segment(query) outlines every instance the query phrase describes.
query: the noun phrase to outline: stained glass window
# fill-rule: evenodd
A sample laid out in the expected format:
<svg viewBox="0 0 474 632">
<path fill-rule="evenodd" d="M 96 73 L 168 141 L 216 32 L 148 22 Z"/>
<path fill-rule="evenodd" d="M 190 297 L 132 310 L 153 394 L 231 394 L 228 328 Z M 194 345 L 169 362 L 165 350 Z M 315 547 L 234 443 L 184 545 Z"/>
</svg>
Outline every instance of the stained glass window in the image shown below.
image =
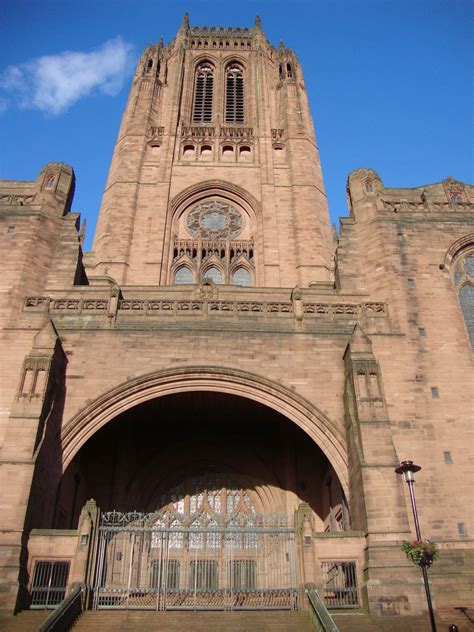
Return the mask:
<svg viewBox="0 0 474 632">
<path fill-rule="evenodd" d="M 467 256 L 464 262 L 464 268 L 467 274 L 473 279 L 474 279 L 474 255 Z"/>
<path fill-rule="evenodd" d="M 217 268 L 213 267 L 211 267 L 206 270 L 204 274 L 204 278 L 212 280 L 215 284 L 222 284 L 223 282 L 223 278 L 221 273 Z"/>
<path fill-rule="evenodd" d="M 454 280 L 456 285 L 458 285 L 462 277 L 462 270 L 460 265 L 458 264 L 456 267 L 454 275 Z"/>
<path fill-rule="evenodd" d="M 175 278 L 175 284 L 193 284 L 193 275 L 191 269 L 186 266 L 182 266 L 176 271 Z"/>
<path fill-rule="evenodd" d="M 466 325 L 472 346 L 474 347 L 474 285 L 466 284 L 461 289 L 459 293 L 459 298 Z"/>
<path fill-rule="evenodd" d="M 232 277 L 232 285 L 246 286 L 247 287 L 251 286 L 251 276 L 249 271 L 246 268 L 240 267 L 233 272 Z"/>
<path fill-rule="evenodd" d="M 461 308 L 472 347 L 474 347 L 474 254 L 468 254 L 464 259 L 457 263 L 454 273 L 454 281 L 458 288 L 458 294 Z"/>
</svg>

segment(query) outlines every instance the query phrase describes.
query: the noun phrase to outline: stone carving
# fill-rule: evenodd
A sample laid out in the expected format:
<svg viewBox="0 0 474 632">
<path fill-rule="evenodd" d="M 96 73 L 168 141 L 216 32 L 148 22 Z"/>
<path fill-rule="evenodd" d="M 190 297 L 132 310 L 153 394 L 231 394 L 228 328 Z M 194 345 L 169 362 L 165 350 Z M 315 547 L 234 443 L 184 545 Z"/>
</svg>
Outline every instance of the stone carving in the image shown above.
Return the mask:
<svg viewBox="0 0 474 632">
<path fill-rule="evenodd" d="M 160 147 L 162 143 L 164 134 L 164 126 L 152 126 L 150 129 L 150 139 L 147 144 L 151 147 Z"/>
<path fill-rule="evenodd" d="M 187 126 L 183 125 L 181 129 L 181 135 L 183 138 L 192 139 L 213 138 L 216 134 L 216 128 L 209 126 Z"/>
<path fill-rule="evenodd" d="M 219 137 L 225 139 L 244 139 L 249 140 L 253 139 L 254 133 L 253 128 L 231 127 L 220 127 L 219 132 Z"/>
<path fill-rule="evenodd" d="M 47 297 L 29 297 L 25 299 L 24 310 L 39 311 L 71 312 L 80 313 L 84 311 L 91 311 L 102 312 L 107 310 L 109 302 L 113 298 L 118 299 L 118 311 L 124 313 L 145 313 L 149 314 L 167 312 L 205 312 L 204 303 L 208 301 L 208 312 L 254 314 L 294 314 L 294 303 L 302 303 L 302 314 L 312 317 L 333 318 L 352 318 L 364 315 L 373 317 L 386 315 L 386 304 L 381 302 L 368 302 L 360 304 L 344 303 L 307 303 L 302 300 L 302 291 L 296 287 L 292 292 L 292 302 L 278 301 L 243 301 L 217 300 L 218 287 L 210 280 L 202 283 L 197 290 L 197 299 L 127 299 L 119 298 L 119 288 L 113 288 L 113 296 L 109 299 L 73 299 L 63 298 L 51 299 Z"/>
<path fill-rule="evenodd" d="M 48 297 L 26 297 L 25 299 L 24 308 L 28 310 L 30 309 L 36 311 L 47 311 L 49 306 L 50 298 Z"/>
<path fill-rule="evenodd" d="M 52 309 L 60 311 L 63 310 L 78 310 L 80 303 L 79 299 L 61 299 L 53 301 L 52 305 Z"/>
<path fill-rule="evenodd" d="M 10 194 L 6 195 L 0 195 L 0 205 L 12 205 L 21 206 L 28 205 L 34 203 L 35 195 L 23 195 Z"/>
<path fill-rule="evenodd" d="M 421 202 L 409 202 L 405 200 L 399 201 L 398 202 L 392 201 L 382 200 L 384 210 L 395 213 L 402 212 L 411 212 L 411 213 L 432 211 L 435 212 L 450 212 L 454 210 L 464 211 L 467 208 L 471 209 L 474 205 L 468 202 L 465 198 L 463 200 L 457 193 L 453 193 L 453 198 L 450 198 L 450 202 L 427 202 L 427 198 L 425 193 L 422 194 Z"/>
<path fill-rule="evenodd" d="M 202 302 L 200 301 L 194 301 L 180 300 L 177 304 L 177 309 L 183 311 L 201 311 L 202 309 Z"/>
<path fill-rule="evenodd" d="M 197 125 L 189 126 L 183 125 L 181 128 L 181 137 L 185 139 L 193 139 L 197 140 L 202 139 L 208 139 L 216 137 L 223 139 L 242 139 L 250 141 L 254 139 L 254 128 L 248 128 L 230 126 L 214 127 L 215 126 Z"/>
<path fill-rule="evenodd" d="M 84 310 L 91 310 L 106 311 L 108 304 L 108 300 L 104 299 L 88 299 L 83 301 L 82 308 Z"/>
<path fill-rule="evenodd" d="M 366 313 L 385 313 L 385 303 L 373 302 L 364 303 L 364 309 Z"/>
</svg>

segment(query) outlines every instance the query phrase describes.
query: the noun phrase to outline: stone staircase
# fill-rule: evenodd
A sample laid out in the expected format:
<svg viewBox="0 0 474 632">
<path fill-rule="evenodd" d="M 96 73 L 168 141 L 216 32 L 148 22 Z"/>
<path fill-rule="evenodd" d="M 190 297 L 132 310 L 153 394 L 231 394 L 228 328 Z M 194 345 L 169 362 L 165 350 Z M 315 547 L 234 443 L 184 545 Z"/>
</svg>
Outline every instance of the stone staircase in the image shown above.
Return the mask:
<svg viewBox="0 0 474 632">
<path fill-rule="evenodd" d="M 316 628 L 305 611 L 230 612 L 175 612 L 131 611 L 102 611 L 85 611 L 72 627 L 73 632 L 253 632 L 315 632 Z M 386 617 L 377 617 L 360 613 L 332 614 L 340 632 L 431 632 L 428 616 Z M 0 612 L 0 632 L 34 632 L 51 611 L 32 610 L 22 612 L 15 616 Z M 456 624 L 460 632 L 474 632 L 474 626 L 462 612 L 453 608 L 441 608 L 436 611 L 436 617 L 438 632 L 448 632 L 449 625 Z M 469 610 L 471 618 L 474 613 Z"/>
<path fill-rule="evenodd" d="M 428 614 L 421 616 L 393 616 L 379 617 L 366 614 L 350 613 L 346 614 L 333 614 L 333 619 L 341 632 L 431 632 L 431 627 Z M 436 610 L 436 623 L 438 632 L 448 632 L 450 625 L 454 624 L 458 626 L 459 632 L 474 632 L 474 627 L 466 617 L 461 613 L 451 608 Z"/>
<path fill-rule="evenodd" d="M 258 632 L 315 632 L 315 628 L 306 612 L 302 611 L 276 611 L 258 612 L 254 611 L 224 612 L 190 612 L 116 611 L 85 611 L 72 628 L 73 632 L 149 632 L 248 632 L 254 630 Z"/>
<path fill-rule="evenodd" d="M 15 616 L 5 613 L 0 613 L 0 632 L 36 632 L 38 627 L 46 618 L 50 614 L 51 610 L 25 610 Z"/>
<path fill-rule="evenodd" d="M 454 624 L 458 626 L 459 632 L 474 632 L 474 608 L 468 608 L 465 615 L 460 610 L 455 607 L 439 607 L 436 611 L 436 619 L 442 621 L 441 631 L 448 630 L 449 625 Z"/>
</svg>

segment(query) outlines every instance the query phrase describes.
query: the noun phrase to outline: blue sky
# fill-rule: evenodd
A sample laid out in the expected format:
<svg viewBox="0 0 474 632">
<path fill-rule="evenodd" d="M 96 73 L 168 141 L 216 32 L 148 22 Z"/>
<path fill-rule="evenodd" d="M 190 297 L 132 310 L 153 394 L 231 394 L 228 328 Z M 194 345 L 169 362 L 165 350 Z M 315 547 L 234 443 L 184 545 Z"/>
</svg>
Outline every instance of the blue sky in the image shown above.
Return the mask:
<svg viewBox="0 0 474 632">
<path fill-rule="evenodd" d="M 474 118 L 473 91 L 474 3 L 470 0 L 238 0 L 166 0 L 3 0 L 0 10 L 0 178 L 32 180 L 47 161 L 61 161 L 73 165 L 78 180 L 73 208 L 87 218 L 86 249 L 90 248 L 96 218 L 135 62 L 146 45 L 164 37 L 165 43 L 172 39 L 187 9 L 192 25 L 223 26 L 252 26 L 258 13 L 268 39 L 277 46 L 281 39 L 297 53 L 303 68 L 319 144 L 332 221 L 347 213 L 345 197 L 346 174 L 362 165 L 378 170 L 386 186 L 420 186 L 452 176 L 463 181 L 474 181 Z"/>
</svg>

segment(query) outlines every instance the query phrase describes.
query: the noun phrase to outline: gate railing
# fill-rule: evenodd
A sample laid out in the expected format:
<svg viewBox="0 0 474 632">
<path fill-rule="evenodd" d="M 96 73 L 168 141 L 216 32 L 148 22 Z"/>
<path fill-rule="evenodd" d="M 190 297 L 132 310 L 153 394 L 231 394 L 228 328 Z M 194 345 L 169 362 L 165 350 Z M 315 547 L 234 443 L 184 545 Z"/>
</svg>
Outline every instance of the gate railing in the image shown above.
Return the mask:
<svg viewBox="0 0 474 632">
<path fill-rule="evenodd" d="M 355 561 L 326 561 L 322 563 L 323 583 L 324 588 L 323 597 L 327 608 L 358 608 L 359 604 Z"/>
<path fill-rule="evenodd" d="M 219 526 L 211 516 L 207 527 L 162 526 L 163 520 L 155 518 L 152 525 L 141 519 L 138 524 L 120 522 L 125 525 L 102 524 L 99 529 L 99 541 L 93 599 L 93 608 L 98 609 L 106 608 L 171 610 L 202 609 L 236 610 L 245 609 L 295 609 L 297 605 L 296 563 L 294 530 L 281 526 Z M 251 520 L 246 516 L 242 522 L 248 524 Z"/>
</svg>

